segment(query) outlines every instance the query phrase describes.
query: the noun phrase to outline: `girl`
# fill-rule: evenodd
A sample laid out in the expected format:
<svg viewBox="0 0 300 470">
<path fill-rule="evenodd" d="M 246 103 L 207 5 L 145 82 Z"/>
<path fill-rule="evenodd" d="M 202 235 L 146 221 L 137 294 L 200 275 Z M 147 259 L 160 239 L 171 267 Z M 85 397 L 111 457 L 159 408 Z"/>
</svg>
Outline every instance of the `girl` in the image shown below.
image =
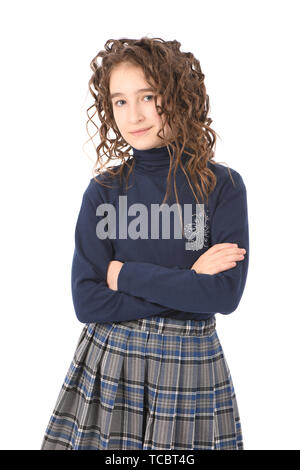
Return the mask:
<svg viewBox="0 0 300 470">
<path fill-rule="evenodd" d="M 72 298 L 78 320 L 85 324 L 42 442 L 42 450 L 181 449 L 243 450 L 242 431 L 235 392 L 229 369 L 216 330 L 216 313 L 229 314 L 237 309 L 245 287 L 248 268 L 249 244 L 246 188 L 241 175 L 236 171 L 213 161 L 216 134 L 208 125 L 213 121 L 208 118 L 209 102 L 199 61 L 190 53 L 180 52 L 180 42 L 144 37 L 139 40 L 131 39 L 107 40 L 105 47 L 91 62 L 93 74 L 88 84 L 101 125 L 95 173 L 84 192 L 75 230 L 75 247 L 72 265 Z M 123 163 L 107 167 L 108 162 L 119 159 Z M 102 149 L 109 159 L 104 163 L 101 154 Z M 112 129 L 114 137 L 108 135 Z"/>
</svg>

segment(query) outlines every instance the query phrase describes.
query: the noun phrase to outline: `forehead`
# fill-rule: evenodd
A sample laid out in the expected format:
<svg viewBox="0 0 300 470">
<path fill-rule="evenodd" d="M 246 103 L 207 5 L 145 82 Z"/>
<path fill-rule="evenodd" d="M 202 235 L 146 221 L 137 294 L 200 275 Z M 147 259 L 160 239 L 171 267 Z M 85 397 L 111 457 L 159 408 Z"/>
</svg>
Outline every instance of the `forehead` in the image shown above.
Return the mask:
<svg viewBox="0 0 300 470">
<path fill-rule="evenodd" d="M 146 81 L 143 70 L 141 67 L 130 64 L 121 63 L 112 70 L 110 78 L 109 86 L 111 94 L 120 93 L 125 94 L 130 93 L 128 94 L 134 93 L 140 89 L 151 88 L 148 82 Z"/>
</svg>

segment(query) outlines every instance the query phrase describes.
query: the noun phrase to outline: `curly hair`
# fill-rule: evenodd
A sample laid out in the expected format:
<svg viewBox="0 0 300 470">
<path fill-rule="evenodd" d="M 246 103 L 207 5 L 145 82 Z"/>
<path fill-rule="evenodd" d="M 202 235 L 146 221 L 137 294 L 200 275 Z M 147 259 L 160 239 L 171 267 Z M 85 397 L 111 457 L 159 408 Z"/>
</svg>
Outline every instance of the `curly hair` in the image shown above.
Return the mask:
<svg viewBox="0 0 300 470">
<path fill-rule="evenodd" d="M 165 41 L 160 38 L 153 38 L 143 37 L 139 39 L 132 39 L 124 38 L 107 40 L 104 47 L 92 60 L 90 65 L 93 73 L 89 81 L 89 90 L 94 99 L 94 104 L 87 109 L 88 120 L 86 126 L 88 132 L 88 123 L 92 122 L 100 136 L 100 143 L 96 148 L 97 160 L 93 169 L 94 179 L 100 184 L 107 186 L 104 182 L 97 179 L 96 175 L 103 172 L 104 167 L 108 175 L 115 177 L 119 175 L 121 182 L 125 166 L 129 168 L 125 185 L 128 189 L 128 177 L 134 168 L 135 162 L 130 153 L 131 147 L 123 138 L 119 131 L 114 118 L 109 89 L 110 78 L 113 68 L 122 63 L 129 63 L 142 68 L 146 80 L 155 91 L 155 104 L 158 114 L 165 116 L 165 121 L 157 134 L 162 140 L 162 145 L 167 146 L 170 157 L 170 164 L 167 182 L 167 190 L 163 203 L 169 195 L 171 176 L 174 167 L 174 186 L 177 203 L 178 199 L 175 176 L 179 164 L 187 179 L 190 187 L 197 201 L 199 193 L 202 202 L 205 196 L 207 202 L 210 193 L 216 185 L 216 175 L 207 167 L 207 162 L 218 163 L 214 160 L 215 146 L 217 133 L 210 127 L 212 119 L 208 118 L 209 106 L 209 100 L 204 83 L 205 76 L 202 72 L 199 62 L 191 52 L 180 52 L 181 43 L 175 40 L 171 41 Z M 160 136 L 166 121 L 175 137 L 170 139 Z M 181 158 L 183 151 L 190 156 L 185 170 Z M 111 161 L 121 159 L 122 164 L 116 167 L 105 167 Z M 92 119 L 97 114 L 101 124 L 100 129 Z M 102 163 L 101 150 L 108 158 L 107 163 Z M 115 139 L 108 136 L 110 129 L 115 133 Z M 157 103 L 157 98 L 156 94 L 161 96 L 161 107 Z M 189 175 L 196 188 L 196 195 L 189 179 Z M 89 111 L 95 106 L 94 114 L 90 117 Z M 176 158 L 171 158 L 169 146 Z M 100 66 L 99 58 L 103 59 Z"/>
</svg>

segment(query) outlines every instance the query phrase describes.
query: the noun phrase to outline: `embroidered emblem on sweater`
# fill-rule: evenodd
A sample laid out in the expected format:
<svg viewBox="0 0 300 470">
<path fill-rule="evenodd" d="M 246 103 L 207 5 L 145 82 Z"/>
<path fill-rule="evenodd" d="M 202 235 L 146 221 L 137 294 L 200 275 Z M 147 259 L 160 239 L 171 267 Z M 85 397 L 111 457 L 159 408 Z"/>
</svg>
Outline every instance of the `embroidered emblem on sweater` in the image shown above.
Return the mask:
<svg viewBox="0 0 300 470">
<path fill-rule="evenodd" d="M 208 241 L 209 233 L 209 224 L 208 222 L 209 218 L 206 212 L 203 204 L 197 204 L 197 213 L 192 214 L 192 222 L 184 225 L 184 235 L 188 242 L 186 245 L 186 250 L 199 250 L 206 246 Z"/>
</svg>

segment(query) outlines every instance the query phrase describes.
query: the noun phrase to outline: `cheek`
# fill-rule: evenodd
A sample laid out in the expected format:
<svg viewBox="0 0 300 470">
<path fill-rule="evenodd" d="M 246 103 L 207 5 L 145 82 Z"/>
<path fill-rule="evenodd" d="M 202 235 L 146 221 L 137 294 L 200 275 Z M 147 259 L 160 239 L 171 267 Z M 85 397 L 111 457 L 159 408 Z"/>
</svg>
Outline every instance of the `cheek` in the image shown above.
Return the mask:
<svg viewBox="0 0 300 470">
<path fill-rule="evenodd" d="M 162 118 L 159 115 L 155 107 L 151 110 L 151 116 L 148 117 L 151 117 L 152 121 L 156 123 L 156 124 L 160 126 L 162 122 Z"/>
<path fill-rule="evenodd" d="M 114 117 L 117 127 L 121 130 L 124 126 L 124 116 L 122 117 L 121 113 L 114 113 Z"/>
</svg>

